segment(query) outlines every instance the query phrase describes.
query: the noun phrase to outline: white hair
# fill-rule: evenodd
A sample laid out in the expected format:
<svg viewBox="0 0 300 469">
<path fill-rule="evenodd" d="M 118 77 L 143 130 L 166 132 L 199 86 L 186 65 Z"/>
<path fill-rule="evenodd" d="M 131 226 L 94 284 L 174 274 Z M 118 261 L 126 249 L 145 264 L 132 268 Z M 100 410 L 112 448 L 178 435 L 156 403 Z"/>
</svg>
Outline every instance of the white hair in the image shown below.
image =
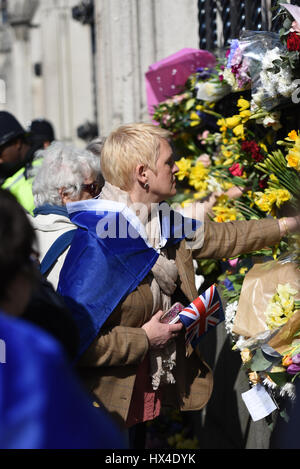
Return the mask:
<svg viewBox="0 0 300 469">
<path fill-rule="evenodd" d="M 46 204 L 57 205 L 63 205 L 59 192 L 62 188 L 71 199 L 77 200 L 81 192 L 81 187 L 87 178 L 93 177 L 97 180 L 101 177 L 100 166 L 100 158 L 89 151 L 79 149 L 74 146 L 60 142 L 53 142 L 48 148 L 37 153 L 37 157 L 43 157 L 43 162 L 37 173 L 32 186 L 34 201 L 36 207 Z"/>
<path fill-rule="evenodd" d="M 98 156 L 102 155 L 101 154 L 102 149 L 105 142 L 105 137 L 98 137 L 93 140 L 86 146 L 86 150 L 89 151 Z"/>
</svg>

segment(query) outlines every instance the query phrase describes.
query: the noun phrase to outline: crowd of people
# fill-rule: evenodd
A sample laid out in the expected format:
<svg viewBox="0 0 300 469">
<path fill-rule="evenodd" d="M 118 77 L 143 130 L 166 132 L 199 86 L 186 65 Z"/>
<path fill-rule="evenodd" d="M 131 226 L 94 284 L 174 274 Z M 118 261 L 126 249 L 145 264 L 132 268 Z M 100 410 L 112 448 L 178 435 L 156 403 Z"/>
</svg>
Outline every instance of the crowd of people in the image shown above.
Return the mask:
<svg viewBox="0 0 300 469">
<path fill-rule="evenodd" d="M 0 364 L 1 386 L 4 386 L 0 407 L 0 448 L 134 448 L 137 428 L 158 417 L 165 406 L 185 411 L 200 410 L 208 403 L 213 387 L 213 372 L 197 349 L 185 346 L 185 335 L 182 323 L 165 324 L 160 321 L 163 314 L 177 301 L 187 305 L 198 296 L 193 259 L 224 259 L 275 245 L 282 237 L 299 229 L 299 217 L 215 223 L 200 209 L 192 212 L 195 218 L 188 224 L 183 213 L 177 213 L 164 202 L 176 195 L 176 174 L 178 170 L 170 132 L 152 124 L 137 123 L 120 126 L 104 138 L 99 137 L 83 149 L 57 141 L 50 123 L 37 120 L 26 132 L 15 117 L 6 112 L 0 112 L 0 277 L 0 337 L 7 346 L 6 363 Z"/>
</svg>

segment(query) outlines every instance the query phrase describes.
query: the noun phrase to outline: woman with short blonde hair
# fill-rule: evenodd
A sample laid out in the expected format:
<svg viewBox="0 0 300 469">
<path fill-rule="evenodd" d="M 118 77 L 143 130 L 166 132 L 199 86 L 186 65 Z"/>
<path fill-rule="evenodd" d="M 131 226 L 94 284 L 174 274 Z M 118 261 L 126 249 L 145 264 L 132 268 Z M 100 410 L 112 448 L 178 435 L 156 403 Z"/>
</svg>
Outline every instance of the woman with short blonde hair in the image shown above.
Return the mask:
<svg viewBox="0 0 300 469">
<path fill-rule="evenodd" d="M 152 124 L 143 123 L 133 124 L 123 125 L 111 133 L 107 138 L 102 149 L 101 156 L 101 169 L 105 180 L 125 191 L 131 189 L 134 178 L 134 171 L 137 165 L 142 164 L 148 166 L 154 173 L 156 169 L 156 162 L 159 155 L 161 140 L 168 140 L 172 134 L 168 131 Z"/>
<path fill-rule="evenodd" d="M 283 224 L 279 220 L 271 219 L 218 223 L 207 220 L 200 222 L 194 220 L 185 226 L 186 219 L 170 208 L 164 212 L 165 201 L 176 195 L 176 175 L 178 171 L 168 131 L 151 124 L 123 125 L 108 136 L 101 154 L 101 167 L 106 181 L 98 199 L 68 204 L 68 214 L 78 228 L 60 275 L 59 289 L 73 313 L 81 334 L 78 368 L 84 382 L 106 408 L 128 429 L 138 424 L 153 419 L 159 415 L 163 406 L 169 406 L 184 410 L 200 410 L 208 403 L 212 390 L 212 372 L 195 348 L 185 346 L 185 335 L 182 323 L 164 324 L 161 320 L 163 314 L 177 300 L 186 306 L 197 297 L 193 259 L 220 259 L 233 257 L 276 244 L 286 232 Z M 286 223 L 290 232 L 297 228 L 297 220 L 287 217 Z M 141 216 L 140 206 L 146 209 L 146 216 Z"/>
</svg>

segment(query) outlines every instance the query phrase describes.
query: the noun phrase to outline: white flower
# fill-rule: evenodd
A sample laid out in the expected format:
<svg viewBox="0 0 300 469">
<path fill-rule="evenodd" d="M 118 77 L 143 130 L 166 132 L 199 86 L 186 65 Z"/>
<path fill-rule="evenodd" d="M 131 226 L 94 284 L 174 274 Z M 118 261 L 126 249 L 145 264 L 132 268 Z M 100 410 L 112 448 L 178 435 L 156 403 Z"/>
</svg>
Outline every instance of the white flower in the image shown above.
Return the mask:
<svg viewBox="0 0 300 469">
<path fill-rule="evenodd" d="M 215 192 L 220 193 L 222 192 L 222 188 L 218 181 L 212 176 L 210 176 L 207 178 L 208 188 L 209 192 Z"/>
<path fill-rule="evenodd" d="M 240 349 L 240 351 L 246 347 L 247 343 L 247 338 L 246 340 L 244 336 L 239 336 L 239 338 L 236 343 L 235 346 L 239 351 Z"/>
<path fill-rule="evenodd" d="M 225 310 L 225 328 L 228 334 L 232 334 L 232 330 L 234 321 L 236 314 L 238 305 L 238 301 L 234 301 L 233 303 L 228 303 Z"/>
<path fill-rule="evenodd" d="M 266 375 L 266 377 L 263 381 L 263 384 L 268 387 L 272 389 L 274 389 L 278 386 L 277 385 L 270 377 Z"/>
<path fill-rule="evenodd" d="M 297 88 L 297 82 L 295 81 L 290 67 L 280 67 L 277 73 L 268 70 L 274 67 L 273 61 L 277 60 L 281 60 L 281 52 L 278 47 L 266 52 L 262 62 L 262 69 L 260 73 L 261 88 L 253 96 L 254 102 L 259 105 L 262 99 L 262 90 L 267 97 L 278 98 L 279 96 L 290 97 Z"/>
<path fill-rule="evenodd" d="M 197 90 L 197 99 L 209 102 L 215 102 L 221 99 L 222 98 L 231 91 L 230 87 L 226 85 L 219 84 L 208 82 L 203 82 L 205 83 L 200 83 L 196 85 Z"/>
<path fill-rule="evenodd" d="M 283 396 L 287 395 L 290 399 L 295 400 L 296 398 L 296 388 L 294 384 L 292 383 L 287 383 L 281 388 L 280 393 L 280 395 Z"/>
</svg>

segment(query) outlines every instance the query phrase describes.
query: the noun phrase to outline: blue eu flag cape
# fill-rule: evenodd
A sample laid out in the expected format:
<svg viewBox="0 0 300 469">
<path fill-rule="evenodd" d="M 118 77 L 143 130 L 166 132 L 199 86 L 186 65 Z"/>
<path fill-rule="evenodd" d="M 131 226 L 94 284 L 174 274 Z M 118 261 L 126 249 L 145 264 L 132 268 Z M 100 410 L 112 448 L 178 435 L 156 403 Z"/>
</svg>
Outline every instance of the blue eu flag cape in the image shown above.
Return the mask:
<svg viewBox="0 0 300 469">
<path fill-rule="evenodd" d="M 94 407 L 92 402 L 79 383 L 58 342 L 41 329 L 30 323 L 21 319 L 7 316 L 0 311 L 0 449 L 124 449 L 125 445 L 122 434 L 108 415 L 103 409 Z"/>
<path fill-rule="evenodd" d="M 162 248 L 166 248 L 179 242 L 185 237 L 192 237 L 194 233 L 201 225 L 200 221 L 184 217 L 178 212 L 173 211 L 167 203 L 160 203 L 158 209 L 160 228 L 160 243 L 158 248 L 154 249 L 148 242 L 144 226 L 134 212 L 123 203 L 98 199 L 92 199 L 87 201 L 83 201 L 67 204 L 70 219 L 78 227 L 60 274 L 58 291 L 64 298 L 67 305 L 72 312 L 79 329 L 80 337 L 79 356 L 83 353 L 96 337 L 101 327 L 118 304 L 130 293 L 135 290 L 154 265 Z"/>
</svg>

